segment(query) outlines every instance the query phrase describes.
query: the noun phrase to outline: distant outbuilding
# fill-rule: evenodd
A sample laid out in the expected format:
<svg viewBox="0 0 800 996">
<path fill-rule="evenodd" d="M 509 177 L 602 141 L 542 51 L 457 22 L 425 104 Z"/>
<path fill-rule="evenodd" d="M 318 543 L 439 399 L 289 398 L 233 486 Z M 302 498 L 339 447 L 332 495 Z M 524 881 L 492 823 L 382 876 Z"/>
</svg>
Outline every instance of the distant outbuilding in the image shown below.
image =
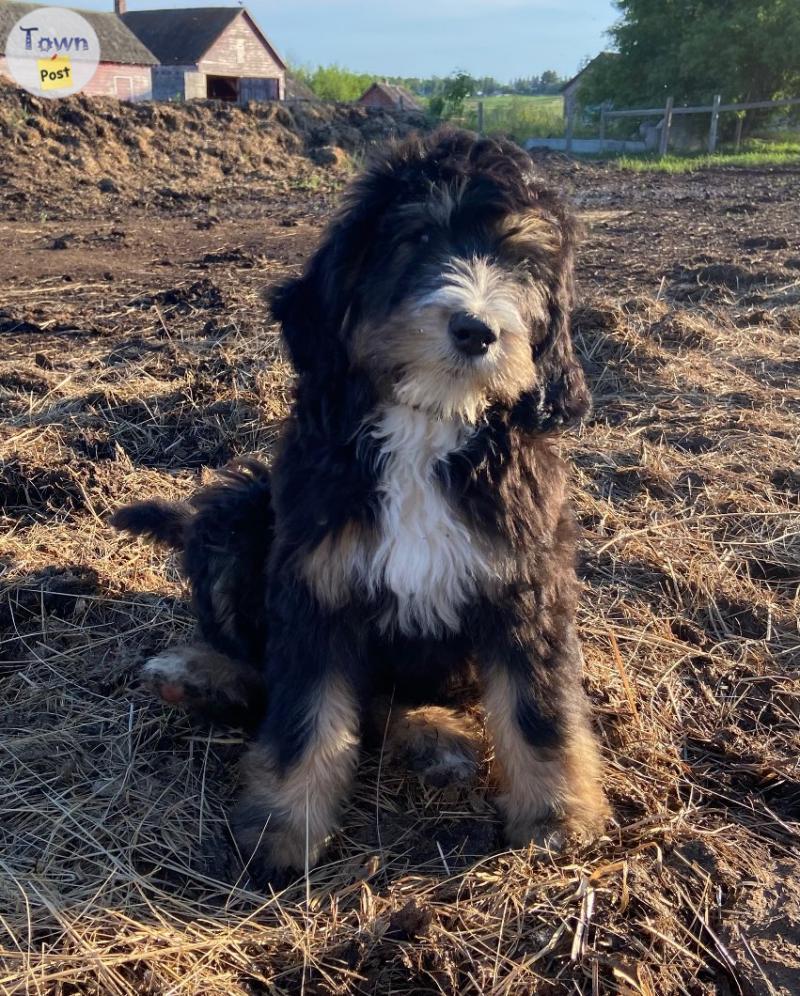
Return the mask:
<svg viewBox="0 0 800 996">
<path fill-rule="evenodd" d="M 390 110 L 422 111 L 424 108 L 413 94 L 402 86 L 383 82 L 374 82 L 356 102 L 364 106 L 375 107 Z"/>
<path fill-rule="evenodd" d="M 563 112 L 565 118 L 569 117 L 571 112 L 577 109 L 579 91 L 587 76 L 598 66 L 615 59 L 619 58 L 618 53 L 607 51 L 603 51 L 590 61 L 573 77 L 565 83 L 561 90 L 563 97 Z"/>
<path fill-rule="evenodd" d="M 241 103 L 251 101 L 282 100 L 285 96 L 286 64 L 246 9 L 239 7 L 203 7 L 134 11 L 126 12 L 124 0 L 115 0 L 115 6 L 124 24 L 155 56 L 158 64 L 153 68 L 153 95 L 155 100 L 206 98 Z"/>
</svg>

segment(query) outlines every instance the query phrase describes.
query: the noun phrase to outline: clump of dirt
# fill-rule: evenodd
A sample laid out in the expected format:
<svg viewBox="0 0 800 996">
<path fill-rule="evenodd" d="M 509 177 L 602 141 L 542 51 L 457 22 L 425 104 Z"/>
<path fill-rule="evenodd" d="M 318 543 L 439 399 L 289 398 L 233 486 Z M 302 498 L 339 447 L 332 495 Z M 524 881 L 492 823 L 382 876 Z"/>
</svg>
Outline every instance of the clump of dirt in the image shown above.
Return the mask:
<svg viewBox="0 0 800 996">
<path fill-rule="evenodd" d="M 194 310 L 217 310 L 224 307 L 224 298 L 219 288 L 209 280 L 204 279 L 197 281 L 188 287 L 181 287 L 138 298 L 131 303 L 136 307 L 147 309 L 159 305 L 176 311 L 182 315 L 188 314 Z"/>
<path fill-rule="evenodd" d="M 782 274 L 773 270 L 755 270 L 736 264 L 714 262 L 694 267 L 677 266 L 673 271 L 674 279 L 673 295 L 680 300 L 718 299 L 720 295 L 728 291 L 743 292 L 754 287 L 761 287 L 781 284 Z"/>
<path fill-rule="evenodd" d="M 26 513 L 32 508 L 40 509 L 42 514 L 49 514 L 60 509 L 75 510 L 85 506 L 85 497 L 82 493 L 77 477 L 67 464 L 52 468 L 31 467 L 18 459 L 13 458 L 4 463 L 0 475 L 0 484 L 4 497 L 5 514 Z"/>
</svg>

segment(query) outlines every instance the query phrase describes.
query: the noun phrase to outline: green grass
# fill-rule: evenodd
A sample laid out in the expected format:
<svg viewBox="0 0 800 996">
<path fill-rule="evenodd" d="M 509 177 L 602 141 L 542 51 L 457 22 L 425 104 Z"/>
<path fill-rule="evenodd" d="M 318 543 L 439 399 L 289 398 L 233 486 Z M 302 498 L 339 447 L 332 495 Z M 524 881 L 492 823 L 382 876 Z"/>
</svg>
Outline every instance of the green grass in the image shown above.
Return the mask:
<svg viewBox="0 0 800 996">
<path fill-rule="evenodd" d="M 680 173 L 691 172 L 711 167 L 728 166 L 752 167 L 788 165 L 800 163 L 800 136 L 790 135 L 787 140 L 752 139 L 740 152 L 722 150 L 714 155 L 703 153 L 688 153 L 681 155 L 668 155 L 663 158 L 658 158 L 652 153 L 619 156 L 616 161 L 621 168 L 638 172 L 653 172 Z"/>
<path fill-rule="evenodd" d="M 482 101 L 484 105 L 484 115 L 483 130 L 488 133 L 500 132 L 508 134 L 519 141 L 534 137 L 560 137 L 564 135 L 563 101 L 560 95 L 496 95 L 480 98 L 472 98 L 466 102 L 465 113 L 456 123 L 476 131 L 478 124 L 478 102 Z"/>
<path fill-rule="evenodd" d="M 478 102 L 483 101 L 486 113 L 504 111 L 519 106 L 526 106 L 534 108 L 541 112 L 549 112 L 562 113 L 563 99 L 560 95 L 527 95 L 509 94 L 507 95 L 496 95 L 470 98 L 466 103 L 470 110 L 476 111 Z"/>
</svg>

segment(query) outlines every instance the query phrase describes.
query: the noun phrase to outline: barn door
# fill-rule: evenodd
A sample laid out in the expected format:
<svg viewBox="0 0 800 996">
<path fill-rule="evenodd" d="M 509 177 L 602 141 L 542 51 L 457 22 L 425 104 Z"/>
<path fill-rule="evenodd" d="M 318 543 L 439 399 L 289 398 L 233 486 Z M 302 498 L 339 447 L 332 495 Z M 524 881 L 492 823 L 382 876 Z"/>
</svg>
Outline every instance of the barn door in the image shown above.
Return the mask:
<svg viewBox="0 0 800 996">
<path fill-rule="evenodd" d="M 132 101 L 134 95 L 133 80 L 129 77 L 114 76 L 114 91 L 116 96 L 121 100 Z"/>
<path fill-rule="evenodd" d="M 242 78 L 240 82 L 240 99 L 243 104 L 249 101 L 258 101 L 277 100 L 279 97 L 278 79 L 256 78 Z"/>
</svg>

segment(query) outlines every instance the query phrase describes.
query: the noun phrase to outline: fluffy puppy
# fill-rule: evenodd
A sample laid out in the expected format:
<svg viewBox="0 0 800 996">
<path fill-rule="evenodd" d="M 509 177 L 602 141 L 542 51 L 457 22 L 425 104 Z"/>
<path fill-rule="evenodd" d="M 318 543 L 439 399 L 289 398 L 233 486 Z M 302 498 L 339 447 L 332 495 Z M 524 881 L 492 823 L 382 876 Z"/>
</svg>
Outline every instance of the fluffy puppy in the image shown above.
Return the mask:
<svg viewBox="0 0 800 996">
<path fill-rule="evenodd" d="M 549 838 L 554 831 L 597 832 L 606 816 L 599 758 L 582 683 L 582 656 L 576 633 L 575 528 L 567 500 L 567 471 L 558 454 L 557 431 L 575 423 L 589 410 L 590 396 L 569 336 L 575 223 L 563 201 L 537 179 L 530 157 L 511 143 L 451 130 L 393 145 L 356 179 L 303 274 L 276 289 L 271 305 L 298 376 L 294 402 L 272 470 L 269 510 L 248 535 L 270 538 L 264 596 L 264 647 L 245 659 L 262 670 L 267 703 L 243 766 L 243 790 L 232 821 L 249 869 L 265 876 L 315 863 L 332 831 L 354 775 L 367 705 L 392 689 L 398 701 L 428 700 L 472 673 L 476 674 L 502 788 L 498 801 L 512 846 Z M 444 708 L 424 725 L 446 738 L 456 719 Z"/>
</svg>

